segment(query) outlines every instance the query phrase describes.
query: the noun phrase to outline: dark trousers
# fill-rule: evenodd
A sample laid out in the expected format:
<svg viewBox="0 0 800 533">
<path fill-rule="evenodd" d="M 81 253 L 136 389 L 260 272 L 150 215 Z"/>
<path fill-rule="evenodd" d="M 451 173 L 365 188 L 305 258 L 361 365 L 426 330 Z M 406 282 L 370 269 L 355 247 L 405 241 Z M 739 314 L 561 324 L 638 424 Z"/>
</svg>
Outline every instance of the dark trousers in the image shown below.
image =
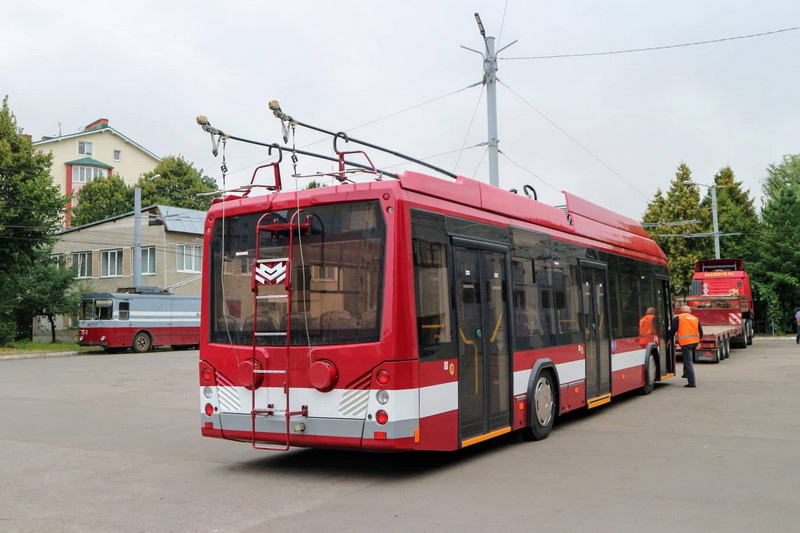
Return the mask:
<svg viewBox="0 0 800 533">
<path fill-rule="evenodd" d="M 797 328 L 797 335 L 796 339 L 797 343 L 800 343 L 800 323 L 798 323 Z"/>
<path fill-rule="evenodd" d="M 683 373 L 688 381 L 688 385 L 695 386 L 696 384 L 694 368 L 694 360 L 695 350 L 698 345 L 699 344 L 695 343 L 694 344 L 682 345 L 681 349 L 683 364 Z"/>
</svg>

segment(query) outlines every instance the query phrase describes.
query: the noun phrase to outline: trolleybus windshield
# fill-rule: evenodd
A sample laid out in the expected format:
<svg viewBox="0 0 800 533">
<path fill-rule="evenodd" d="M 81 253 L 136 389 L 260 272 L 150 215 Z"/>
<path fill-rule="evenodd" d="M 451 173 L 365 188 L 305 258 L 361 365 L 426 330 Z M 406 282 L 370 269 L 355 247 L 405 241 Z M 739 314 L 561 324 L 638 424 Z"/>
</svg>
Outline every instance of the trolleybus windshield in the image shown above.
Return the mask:
<svg viewBox="0 0 800 533">
<path fill-rule="evenodd" d="M 311 226 L 304 230 L 294 230 L 291 258 L 291 316 L 287 299 L 267 298 L 254 303 L 251 282 L 256 250 L 257 225 L 288 224 L 295 213 L 295 209 L 222 218 L 216 221 L 210 244 L 210 339 L 212 343 L 252 345 L 254 332 L 274 332 L 279 334 L 256 337 L 258 345 L 286 345 L 286 337 L 279 333 L 289 331 L 293 345 L 322 345 L 373 342 L 379 340 L 386 232 L 385 224 L 378 201 L 304 207 L 293 220 Z M 288 258 L 290 254 L 290 233 L 288 229 L 260 232 L 259 259 Z M 285 283 L 261 286 L 258 294 L 287 295 Z"/>
<path fill-rule="evenodd" d="M 90 299 L 86 300 L 82 300 L 79 315 L 80 320 L 111 320 L 113 317 L 113 303 L 111 299 Z"/>
</svg>

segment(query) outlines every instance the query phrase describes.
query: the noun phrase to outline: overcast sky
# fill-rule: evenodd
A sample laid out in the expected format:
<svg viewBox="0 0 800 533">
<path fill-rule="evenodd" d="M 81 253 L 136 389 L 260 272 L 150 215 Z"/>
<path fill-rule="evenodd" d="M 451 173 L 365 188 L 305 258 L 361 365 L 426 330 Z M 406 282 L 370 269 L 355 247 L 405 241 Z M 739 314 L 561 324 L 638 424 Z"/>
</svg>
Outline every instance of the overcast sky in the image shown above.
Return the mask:
<svg viewBox="0 0 800 533">
<path fill-rule="evenodd" d="M 638 220 L 658 188 L 666 190 L 680 162 L 688 164 L 696 181 L 710 183 L 717 170 L 728 165 L 757 199 L 766 168 L 786 154 L 799 152 L 800 30 L 710 44 L 633 53 L 547 59 L 514 58 L 592 53 L 683 44 L 763 33 L 800 26 L 800 2 L 793 0 L 727 1 L 580 1 L 546 2 L 538 0 L 456 1 L 217 1 L 74 1 L 18 2 L 5 6 L 0 21 L 0 96 L 5 94 L 21 128 L 35 138 L 77 132 L 97 118 L 108 118 L 111 126 L 160 156 L 180 154 L 221 183 L 220 158 L 212 157 L 210 139 L 194 122 L 199 113 L 230 134 L 267 142 L 280 142 L 280 125 L 267 108 L 268 100 L 279 99 L 283 110 L 301 121 L 338 131 L 424 159 L 437 166 L 488 182 L 486 102 L 481 82 L 483 71 L 481 56 L 460 47 L 484 50 L 473 13 L 479 12 L 488 36 L 495 36 L 499 48 L 518 41 L 500 54 L 497 97 L 500 147 L 500 187 L 534 186 L 541 200 L 559 206 L 564 189 Z M 266 152 L 230 142 L 227 151 L 227 187 L 249 181 L 254 165 L 269 159 Z M 330 143 L 312 131 L 297 130 L 296 146 L 330 154 Z M 370 151 L 374 162 L 396 172 L 416 168 Z M 330 170 L 330 164 L 301 158 L 301 171 Z"/>
</svg>

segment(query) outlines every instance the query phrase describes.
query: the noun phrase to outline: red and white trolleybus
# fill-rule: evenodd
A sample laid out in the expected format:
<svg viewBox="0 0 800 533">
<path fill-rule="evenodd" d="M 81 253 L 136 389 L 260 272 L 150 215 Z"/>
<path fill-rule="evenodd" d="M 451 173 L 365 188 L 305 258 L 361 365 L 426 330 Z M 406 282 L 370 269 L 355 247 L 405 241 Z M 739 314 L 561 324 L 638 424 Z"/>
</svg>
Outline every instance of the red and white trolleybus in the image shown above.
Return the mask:
<svg viewBox="0 0 800 533">
<path fill-rule="evenodd" d="M 322 158 L 339 161 L 339 185 L 289 192 L 281 190 L 279 162 L 270 164 L 276 177 L 269 194 L 249 196 L 253 186 L 214 201 L 205 222 L 199 387 L 202 435 L 253 443 L 256 448 L 329 447 L 380 450 L 455 450 L 517 430 L 531 439 L 547 438 L 558 414 L 608 403 L 617 395 L 637 390 L 649 394 L 657 381 L 674 376 L 675 356 L 664 335 L 672 314 L 666 256 L 636 222 L 566 192 L 566 208 L 559 208 L 461 176 L 448 180 L 409 171 L 392 175 L 347 159 L 365 152 L 342 152 L 336 141 L 373 145 L 333 132 L 335 156 Z M 211 136 L 215 148 L 231 139 L 261 144 L 224 133 L 199 116 L 198 121 Z M 639 320 L 651 306 L 656 311 L 655 334 L 640 337 Z M 348 178 L 353 167 L 374 174 L 374 181 L 353 184 Z M 290 125 L 311 127 L 290 118 L 273 104 L 274 114 Z M 319 155 L 290 148 L 264 144 L 297 155 Z"/>
<path fill-rule="evenodd" d="M 78 345 L 83 346 L 101 346 L 106 352 L 115 353 L 130 348 L 137 353 L 150 351 L 154 346 L 169 345 L 176 349 L 186 349 L 198 346 L 200 335 L 200 297 L 175 295 L 155 287 L 120 288 L 116 293 L 88 293 L 81 296 Z"/>
</svg>

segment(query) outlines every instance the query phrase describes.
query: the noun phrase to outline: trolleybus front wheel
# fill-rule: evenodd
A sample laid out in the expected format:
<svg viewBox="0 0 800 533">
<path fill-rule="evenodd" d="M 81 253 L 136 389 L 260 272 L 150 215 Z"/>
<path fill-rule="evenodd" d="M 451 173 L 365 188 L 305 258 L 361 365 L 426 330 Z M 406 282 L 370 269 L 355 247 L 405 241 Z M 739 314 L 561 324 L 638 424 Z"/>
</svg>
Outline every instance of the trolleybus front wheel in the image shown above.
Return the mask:
<svg viewBox="0 0 800 533">
<path fill-rule="evenodd" d="M 523 429 L 523 437 L 529 440 L 541 440 L 547 437 L 550 433 L 553 426 L 556 413 L 556 396 L 553 378 L 551 372 L 547 370 L 542 370 L 537 376 L 533 388 L 532 395 L 529 402 L 529 417 L 530 425 Z"/>
<path fill-rule="evenodd" d="M 144 331 L 140 331 L 135 334 L 133 339 L 132 346 L 133 351 L 137 353 L 141 353 L 149 351 L 152 347 L 152 340 L 149 334 Z"/>
</svg>

